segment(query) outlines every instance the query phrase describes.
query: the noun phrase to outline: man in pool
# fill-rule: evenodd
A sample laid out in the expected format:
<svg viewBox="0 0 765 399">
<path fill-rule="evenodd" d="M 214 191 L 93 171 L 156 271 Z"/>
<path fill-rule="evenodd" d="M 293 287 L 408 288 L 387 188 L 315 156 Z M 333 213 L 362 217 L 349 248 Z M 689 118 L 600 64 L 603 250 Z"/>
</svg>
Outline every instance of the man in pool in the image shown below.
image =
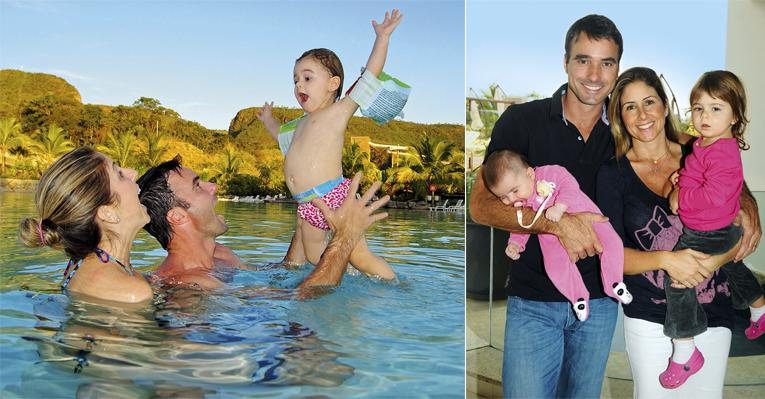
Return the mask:
<svg viewBox="0 0 765 399">
<path fill-rule="evenodd" d="M 214 289 L 224 284 L 214 276 L 216 270 L 243 266 L 237 255 L 229 248 L 216 242 L 216 238 L 227 231 L 228 227 L 222 216 L 215 213 L 217 185 L 200 179 L 194 171 L 182 165 L 178 157 L 149 169 L 138 181 L 140 189 L 139 199 L 150 215 L 150 221 L 144 228 L 168 251 L 168 255 L 154 274 L 155 282 L 196 285 L 204 289 Z M 367 228 L 376 221 L 387 217 L 387 213 L 372 213 L 389 201 L 387 196 L 366 206 L 380 184 L 376 182 L 359 200 L 351 194 L 339 209 L 332 211 L 321 200 L 314 200 L 314 204 L 323 212 L 334 232 L 333 236 L 315 268 L 298 287 L 302 296 L 310 295 L 314 288 L 335 286 L 340 283 L 349 260 L 351 250 Z M 350 190 L 356 192 L 360 178 L 359 174 L 354 177 Z"/>
</svg>

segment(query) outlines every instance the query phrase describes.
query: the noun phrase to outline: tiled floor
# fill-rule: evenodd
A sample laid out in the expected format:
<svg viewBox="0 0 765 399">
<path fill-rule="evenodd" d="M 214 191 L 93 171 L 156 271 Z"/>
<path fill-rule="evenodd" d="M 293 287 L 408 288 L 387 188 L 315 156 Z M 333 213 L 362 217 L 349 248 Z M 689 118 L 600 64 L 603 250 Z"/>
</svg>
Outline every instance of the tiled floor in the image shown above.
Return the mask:
<svg viewBox="0 0 765 399">
<path fill-rule="evenodd" d="M 466 398 L 484 398 L 501 397 L 501 368 L 505 314 L 506 309 L 505 301 L 495 301 L 490 311 L 488 302 L 467 299 L 467 324 L 466 335 L 467 361 Z M 724 398 L 765 398 L 765 354 L 756 356 L 734 357 L 729 359 L 724 392 Z M 601 398 L 631 398 L 633 389 L 630 370 L 625 353 L 614 351 L 610 355 L 606 370 L 606 377 L 602 389 Z M 614 346 L 624 345 L 617 333 Z M 617 329 L 621 329 L 621 324 L 617 324 Z M 491 323 L 489 316 L 491 311 Z"/>
</svg>

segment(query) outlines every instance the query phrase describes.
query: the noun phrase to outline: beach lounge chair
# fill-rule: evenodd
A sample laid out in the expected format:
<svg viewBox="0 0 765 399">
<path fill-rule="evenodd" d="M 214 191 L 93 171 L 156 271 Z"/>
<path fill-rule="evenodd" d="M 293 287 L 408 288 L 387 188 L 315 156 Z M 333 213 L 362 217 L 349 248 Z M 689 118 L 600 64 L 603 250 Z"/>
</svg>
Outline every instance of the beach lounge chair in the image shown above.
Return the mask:
<svg viewBox="0 0 765 399">
<path fill-rule="evenodd" d="M 429 207 L 430 212 L 431 211 L 446 210 L 447 205 L 449 201 L 448 198 L 442 205 L 438 205 L 431 207 Z"/>
<path fill-rule="evenodd" d="M 452 206 L 447 207 L 443 210 L 448 211 L 455 211 L 464 210 L 464 208 L 465 208 L 463 204 L 464 200 L 460 199 L 461 200 L 458 200 L 456 204 Z"/>
</svg>

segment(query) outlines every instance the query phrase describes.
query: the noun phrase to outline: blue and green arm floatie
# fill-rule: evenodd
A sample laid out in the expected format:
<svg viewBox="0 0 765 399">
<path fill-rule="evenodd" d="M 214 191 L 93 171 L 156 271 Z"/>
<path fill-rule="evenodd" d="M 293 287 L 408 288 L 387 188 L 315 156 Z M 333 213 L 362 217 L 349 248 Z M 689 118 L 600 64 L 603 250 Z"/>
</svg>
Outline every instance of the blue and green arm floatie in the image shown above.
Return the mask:
<svg viewBox="0 0 765 399">
<path fill-rule="evenodd" d="M 285 157 L 288 151 L 296 129 L 298 124 L 305 116 L 305 115 L 290 121 L 280 126 L 278 136 L 278 140 L 279 148 Z"/>
<path fill-rule="evenodd" d="M 358 104 L 362 115 L 370 118 L 379 124 L 385 123 L 400 115 L 403 116 L 402 111 L 408 99 L 411 90 L 410 86 L 387 74 L 383 70 L 377 78 L 376 76 L 364 68 L 361 76 L 350 88 L 346 94 L 350 96 L 352 100 Z"/>
</svg>

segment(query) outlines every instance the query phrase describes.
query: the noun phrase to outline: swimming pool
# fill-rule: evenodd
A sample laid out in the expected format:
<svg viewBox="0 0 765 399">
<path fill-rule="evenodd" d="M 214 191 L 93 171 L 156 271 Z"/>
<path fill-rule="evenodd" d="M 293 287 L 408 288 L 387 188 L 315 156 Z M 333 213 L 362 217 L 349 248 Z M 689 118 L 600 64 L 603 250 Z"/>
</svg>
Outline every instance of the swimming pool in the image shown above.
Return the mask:
<svg viewBox="0 0 765 399">
<path fill-rule="evenodd" d="M 226 290 L 210 294 L 179 290 L 164 290 L 152 306 L 130 307 L 71 300 L 57 290 L 65 260 L 61 251 L 24 249 L 15 239 L 17 221 L 32 212 L 32 194 L 0 193 L 0 344 L 2 397 L 147 397 L 160 396 L 226 398 L 269 397 L 464 397 L 464 215 L 391 210 L 391 216 L 371 229 L 367 236 L 371 249 L 391 263 L 401 279 L 398 284 L 382 283 L 349 274 L 333 293 L 311 301 L 297 301 L 286 298 L 284 287 L 294 287 L 308 271 L 269 267 L 268 263 L 280 260 L 287 248 L 294 219 L 293 205 L 218 203 L 218 209 L 229 221 L 230 231 L 219 240 L 234 249 L 246 263 L 260 270 L 242 270 L 223 277 L 229 284 Z M 165 255 L 153 239 L 141 231 L 134 245 L 131 262 L 144 273 L 152 271 Z"/>
</svg>

